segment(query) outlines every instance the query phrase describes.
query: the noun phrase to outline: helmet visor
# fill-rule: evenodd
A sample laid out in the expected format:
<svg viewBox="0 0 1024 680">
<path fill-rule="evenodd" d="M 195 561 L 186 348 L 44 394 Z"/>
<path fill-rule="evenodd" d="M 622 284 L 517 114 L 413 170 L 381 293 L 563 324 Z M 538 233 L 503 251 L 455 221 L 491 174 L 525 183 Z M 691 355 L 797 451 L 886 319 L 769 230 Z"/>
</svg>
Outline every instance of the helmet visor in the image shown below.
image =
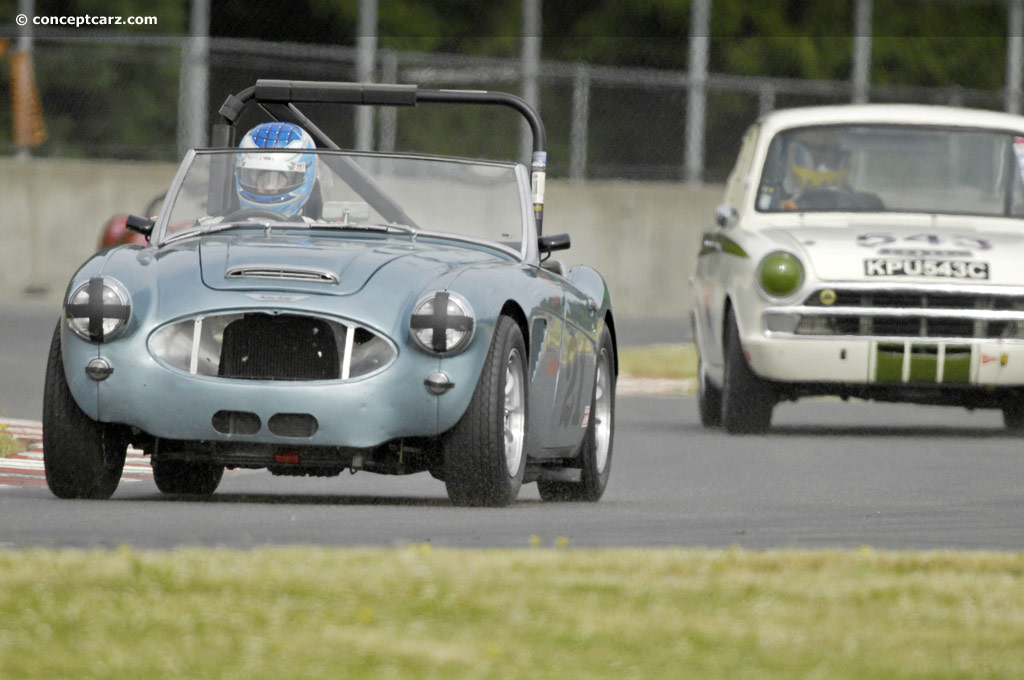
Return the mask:
<svg viewBox="0 0 1024 680">
<path fill-rule="evenodd" d="M 301 172 L 254 168 L 240 168 L 238 175 L 239 182 L 245 190 L 255 194 L 264 195 L 275 195 L 289 192 L 301 186 L 305 178 L 305 174 Z"/>
</svg>

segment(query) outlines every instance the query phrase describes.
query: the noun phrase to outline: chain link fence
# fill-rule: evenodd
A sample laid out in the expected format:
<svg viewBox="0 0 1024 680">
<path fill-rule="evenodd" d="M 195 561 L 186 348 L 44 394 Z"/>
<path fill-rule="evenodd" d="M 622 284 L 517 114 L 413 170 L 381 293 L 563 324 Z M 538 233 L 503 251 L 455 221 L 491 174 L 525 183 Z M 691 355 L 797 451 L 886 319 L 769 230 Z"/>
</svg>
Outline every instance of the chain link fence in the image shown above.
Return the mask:
<svg viewBox="0 0 1024 680">
<path fill-rule="evenodd" d="M 179 113 L 189 102 L 181 102 L 184 38 L 76 38 L 36 37 L 33 44 L 35 70 L 49 139 L 30 153 L 34 156 L 175 161 L 180 153 Z M 687 71 L 601 67 L 584 63 L 542 62 L 539 75 L 540 110 L 548 131 L 549 173 L 556 178 L 678 181 L 684 178 L 688 81 Z M 783 107 L 851 102 L 853 95 L 851 82 L 739 76 L 711 72 L 705 81 L 706 101 L 702 178 L 708 182 L 723 182 L 737 150 L 742 130 L 764 112 Z M 482 114 L 471 107 L 425 107 L 374 111 L 374 146 L 379 149 L 516 159 L 519 153 L 519 119 L 513 111 Z M 224 98 L 263 78 L 356 81 L 355 48 L 211 38 L 207 44 L 207 130 Z M 500 90 L 519 93 L 522 82 L 519 60 L 380 50 L 376 60 L 376 81 L 414 83 L 424 87 Z M 1002 91 L 872 85 L 871 101 L 935 103 L 993 109 L 1003 108 Z M 352 107 L 302 107 L 342 147 L 355 145 L 355 116 Z M 10 106 L 0 106 L 0 150 L 14 154 Z M 0 101 L 10 101 L 8 64 L 1 62 Z M 240 127 L 259 122 L 255 113 L 249 112 Z"/>
</svg>

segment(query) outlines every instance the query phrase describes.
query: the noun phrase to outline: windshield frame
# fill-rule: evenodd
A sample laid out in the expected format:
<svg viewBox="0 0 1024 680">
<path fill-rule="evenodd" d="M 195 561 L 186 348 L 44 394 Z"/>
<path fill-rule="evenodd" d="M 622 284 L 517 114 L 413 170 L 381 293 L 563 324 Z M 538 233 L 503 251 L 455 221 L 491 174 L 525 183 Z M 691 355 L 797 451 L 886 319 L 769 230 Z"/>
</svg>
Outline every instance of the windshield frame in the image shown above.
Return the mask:
<svg viewBox="0 0 1024 680">
<path fill-rule="evenodd" d="M 773 130 L 763 143 L 764 147 L 758 158 L 758 167 L 754 168 L 757 180 L 751 187 L 750 205 L 756 215 L 769 216 L 804 214 L 831 214 L 846 213 L 876 215 L 923 214 L 942 216 L 1024 220 L 1024 210 L 1015 215 L 1012 210 L 1012 201 L 1014 194 L 1024 201 L 1024 157 L 1015 156 L 1014 138 L 1024 138 L 1024 132 L 1008 127 L 973 125 L 926 124 L 900 121 L 850 119 L 824 123 L 799 124 Z M 1000 178 L 1006 186 L 1002 186 L 996 199 L 1003 208 L 999 213 L 967 210 L 957 211 L 946 209 L 937 210 L 886 208 L 882 210 L 866 209 L 805 209 L 761 208 L 761 202 L 766 187 L 780 187 L 782 182 L 775 184 L 769 183 L 769 165 L 773 163 L 776 145 L 786 136 L 809 132 L 835 130 L 844 128 L 867 128 L 892 132 L 902 130 L 909 132 L 988 135 L 1009 140 L 1006 150 L 1004 167 L 999 171 L 1007 176 Z"/>
<path fill-rule="evenodd" d="M 520 243 L 518 250 L 498 241 L 475 237 L 467 234 L 433 229 L 407 228 L 401 225 L 378 229 L 376 223 L 369 229 L 346 229 L 323 224 L 281 220 L 275 222 L 259 220 L 255 221 L 274 230 L 309 230 L 350 235 L 357 231 L 382 236 L 404 236 L 413 240 L 421 236 L 457 241 L 499 250 L 523 261 L 531 261 L 538 258 L 528 174 L 525 167 L 517 162 L 423 154 L 340 150 L 318 148 L 310 151 L 322 156 L 359 157 L 390 159 L 404 159 L 423 162 L 436 162 L 496 167 L 511 170 L 516 182 L 517 203 L 519 210 Z M 231 155 L 241 152 L 237 147 L 194 149 L 187 151 L 169 187 L 164 204 L 155 224 L 151 242 L 159 248 L 189 237 L 200 237 L 216 232 L 213 227 L 192 232 L 167 232 L 175 204 L 188 175 L 198 158 L 220 154 Z M 240 224 L 253 222 L 253 220 L 242 220 Z"/>
</svg>

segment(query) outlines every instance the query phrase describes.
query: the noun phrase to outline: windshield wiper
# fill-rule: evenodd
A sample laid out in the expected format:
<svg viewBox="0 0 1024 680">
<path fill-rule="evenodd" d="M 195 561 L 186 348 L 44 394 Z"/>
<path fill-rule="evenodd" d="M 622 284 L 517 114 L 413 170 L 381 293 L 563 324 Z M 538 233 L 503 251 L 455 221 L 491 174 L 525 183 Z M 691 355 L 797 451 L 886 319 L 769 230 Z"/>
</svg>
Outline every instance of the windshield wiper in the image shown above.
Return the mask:
<svg viewBox="0 0 1024 680">
<path fill-rule="evenodd" d="M 255 220 L 248 220 L 246 221 L 235 221 L 206 226 L 174 234 L 162 241 L 163 244 L 194 236 L 198 236 L 220 232 L 238 228 L 252 228 L 267 229 L 273 227 L 300 226 L 309 227 L 305 223 L 285 222 L 281 222 L 265 220 L 253 221 Z"/>
<path fill-rule="evenodd" d="M 382 224 L 375 224 L 356 222 L 343 223 L 331 222 L 316 222 L 308 225 L 311 228 L 317 228 L 335 230 L 367 231 L 371 232 L 388 233 L 395 231 L 412 235 L 414 236 L 419 233 L 419 230 L 409 225 L 396 223 Z"/>
</svg>

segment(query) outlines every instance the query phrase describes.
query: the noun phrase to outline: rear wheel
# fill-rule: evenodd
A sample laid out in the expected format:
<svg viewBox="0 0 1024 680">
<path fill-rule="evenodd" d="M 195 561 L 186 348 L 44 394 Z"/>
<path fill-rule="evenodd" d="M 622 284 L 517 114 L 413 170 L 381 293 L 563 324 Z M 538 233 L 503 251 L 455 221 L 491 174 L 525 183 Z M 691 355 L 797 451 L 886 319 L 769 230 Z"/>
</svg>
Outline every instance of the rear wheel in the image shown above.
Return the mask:
<svg viewBox="0 0 1024 680">
<path fill-rule="evenodd" d="M 118 485 L 124 465 L 128 443 L 127 431 L 124 427 L 95 421 L 80 409 L 69 389 L 63 364 L 59 322 L 52 340 L 48 359 L 43 408 L 43 457 L 46 480 L 49 488 L 59 498 L 107 499 L 112 495 Z"/>
<path fill-rule="evenodd" d="M 505 506 L 515 501 L 521 487 L 525 469 L 524 441 L 527 429 L 527 395 L 525 346 L 521 331 L 513 319 L 502 315 L 498 320 L 484 366 L 469 406 L 460 420 L 443 438 L 444 474 L 447 492 L 453 504 L 463 506 Z"/>
<path fill-rule="evenodd" d="M 1024 434 L 1024 400 L 1012 400 L 1003 404 L 1002 409 L 1004 424 L 1007 430 L 1013 433 L 1020 434 Z"/>
<path fill-rule="evenodd" d="M 223 466 L 206 463 L 157 458 L 152 461 L 154 481 L 161 492 L 168 494 L 197 495 L 210 495 L 214 493 L 222 478 L 224 471 Z"/>
<path fill-rule="evenodd" d="M 757 376 L 750 367 L 743 350 L 735 317 L 730 310 L 726 323 L 725 354 L 725 366 L 721 413 L 723 427 L 728 433 L 739 434 L 763 433 L 769 431 L 772 413 L 776 400 L 776 396 L 771 384 Z"/>
<path fill-rule="evenodd" d="M 601 335 L 597 360 L 589 423 L 580 448 L 581 482 L 559 482 L 538 480 L 538 490 L 543 501 L 581 501 L 594 502 L 599 500 L 605 491 L 610 475 L 614 429 L 615 391 L 614 350 L 610 333 L 606 328 Z"/>
</svg>

